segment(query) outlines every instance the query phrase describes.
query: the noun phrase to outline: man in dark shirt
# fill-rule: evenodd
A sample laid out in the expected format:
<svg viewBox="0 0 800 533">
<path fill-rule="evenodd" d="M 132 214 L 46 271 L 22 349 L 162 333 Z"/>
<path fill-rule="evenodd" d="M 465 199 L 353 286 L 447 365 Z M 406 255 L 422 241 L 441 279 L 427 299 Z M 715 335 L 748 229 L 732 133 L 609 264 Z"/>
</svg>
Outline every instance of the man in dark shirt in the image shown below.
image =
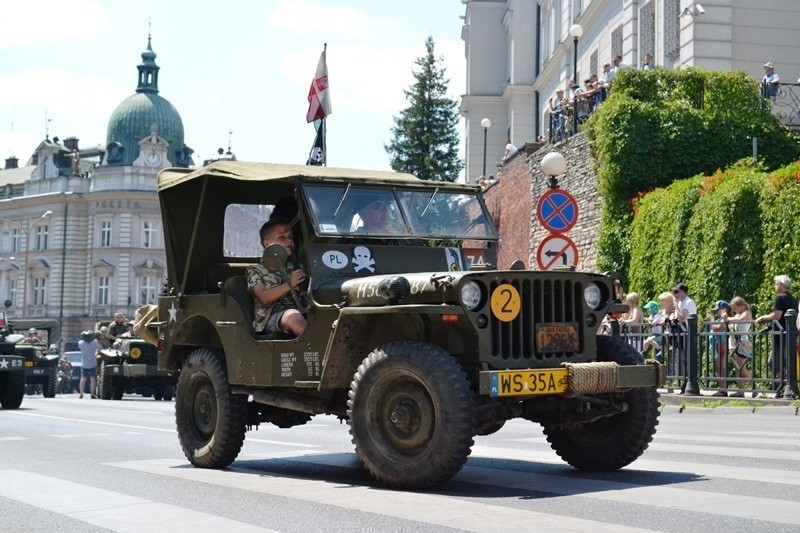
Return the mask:
<svg viewBox="0 0 800 533">
<path fill-rule="evenodd" d="M 112 343 L 116 341 L 117 337 L 123 334 L 128 332 L 128 326 L 125 321 L 125 317 L 123 313 L 117 312 L 115 315 L 115 321 L 109 327 L 108 333 L 108 337 Z"/>
<path fill-rule="evenodd" d="M 783 368 L 785 368 L 786 322 L 786 312 L 790 309 L 797 309 L 798 303 L 791 293 L 792 280 L 787 275 L 779 275 L 774 278 L 776 297 L 773 304 L 773 309 L 770 314 L 762 315 L 755 319 L 756 324 L 767 323 L 771 324 L 773 335 L 773 352 L 768 362 L 773 371 L 773 377 L 783 379 Z M 777 397 L 782 397 L 783 385 L 777 390 Z"/>
</svg>

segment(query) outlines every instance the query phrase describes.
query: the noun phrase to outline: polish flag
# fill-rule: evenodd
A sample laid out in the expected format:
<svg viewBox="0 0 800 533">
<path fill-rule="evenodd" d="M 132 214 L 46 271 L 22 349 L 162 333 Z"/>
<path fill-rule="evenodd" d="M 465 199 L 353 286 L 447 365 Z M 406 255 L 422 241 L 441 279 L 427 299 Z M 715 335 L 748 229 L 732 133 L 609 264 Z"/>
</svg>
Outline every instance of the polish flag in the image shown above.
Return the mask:
<svg viewBox="0 0 800 533">
<path fill-rule="evenodd" d="M 309 107 L 307 113 L 307 122 L 312 122 L 322 118 L 332 113 L 328 85 L 328 77 L 326 61 L 326 49 L 327 45 L 325 45 L 318 64 L 315 76 L 311 84 L 308 96 Z"/>
</svg>

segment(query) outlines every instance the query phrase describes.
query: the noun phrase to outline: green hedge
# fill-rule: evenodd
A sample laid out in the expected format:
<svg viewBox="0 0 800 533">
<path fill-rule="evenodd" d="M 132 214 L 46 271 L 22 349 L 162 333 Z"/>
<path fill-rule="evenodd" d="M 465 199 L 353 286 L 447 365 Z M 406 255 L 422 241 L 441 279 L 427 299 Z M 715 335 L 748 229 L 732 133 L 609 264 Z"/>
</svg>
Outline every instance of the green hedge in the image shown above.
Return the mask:
<svg viewBox="0 0 800 533">
<path fill-rule="evenodd" d="M 720 72 L 689 68 L 680 70 L 658 69 L 650 71 L 624 69 L 617 74 L 610 96 L 586 124 L 584 129 L 599 165 L 597 175 L 602 201 L 601 227 L 598 242 L 598 269 L 619 271 L 632 287 L 645 283 L 639 290 L 648 289 L 648 284 L 664 286 L 667 276 L 670 283 L 681 277 L 697 276 L 702 281 L 706 277 L 698 270 L 689 271 L 686 265 L 654 266 L 665 278 L 645 282 L 642 274 L 633 272 L 632 258 L 657 253 L 659 260 L 670 256 L 671 252 L 644 252 L 636 249 L 641 245 L 632 234 L 634 208 L 645 209 L 648 202 L 642 200 L 638 206 L 634 205 L 644 192 L 667 186 L 669 191 L 678 191 L 670 186 L 674 181 L 700 175 L 708 175 L 752 154 L 752 138 L 759 139 L 759 159 L 764 168 L 777 168 L 800 158 L 800 142 L 772 116 L 769 102 L 760 97 L 759 84 L 743 72 Z M 645 246 L 675 245 L 661 240 L 645 240 Z M 689 220 L 670 213 L 678 227 Z M 674 228 L 661 229 L 674 236 Z"/>
</svg>

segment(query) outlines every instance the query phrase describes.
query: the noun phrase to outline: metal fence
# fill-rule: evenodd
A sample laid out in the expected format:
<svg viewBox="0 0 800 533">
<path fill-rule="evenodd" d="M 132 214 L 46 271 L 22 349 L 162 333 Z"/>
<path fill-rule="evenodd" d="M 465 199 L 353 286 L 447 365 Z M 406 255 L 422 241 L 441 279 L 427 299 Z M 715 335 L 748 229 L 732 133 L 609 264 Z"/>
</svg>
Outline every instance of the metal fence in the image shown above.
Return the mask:
<svg viewBox="0 0 800 533">
<path fill-rule="evenodd" d="M 789 310 L 786 314 L 786 327 L 782 329 L 778 321 L 761 330 L 752 321 L 752 331 L 744 333 L 724 329 L 718 332 L 711 329 L 713 322 L 698 321 L 697 315 L 690 315 L 686 322 L 665 325 L 657 348 L 646 342 L 655 335 L 648 324 L 632 324 L 621 328 L 619 324 L 612 324 L 612 331 L 644 354 L 646 358 L 655 358 L 664 365 L 666 371 L 667 387 L 682 391 L 688 395 L 699 395 L 701 390 L 716 390 L 720 396 L 725 392 L 755 397 L 759 395 L 774 394 L 789 398 L 798 398 L 798 352 L 797 348 L 798 332 L 796 324 L 797 310 Z M 751 344 L 751 356 L 746 358 L 735 357 L 733 353 L 747 353 L 739 348 L 744 342 Z"/>
<path fill-rule="evenodd" d="M 782 124 L 794 129 L 800 129 L 800 84 L 780 83 L 772 90 L 768 84 L 762 82 L 761 92 L 762 97 L 772 99 L 772 106 L 773 112 L 779 119 Z"/>
</svg>

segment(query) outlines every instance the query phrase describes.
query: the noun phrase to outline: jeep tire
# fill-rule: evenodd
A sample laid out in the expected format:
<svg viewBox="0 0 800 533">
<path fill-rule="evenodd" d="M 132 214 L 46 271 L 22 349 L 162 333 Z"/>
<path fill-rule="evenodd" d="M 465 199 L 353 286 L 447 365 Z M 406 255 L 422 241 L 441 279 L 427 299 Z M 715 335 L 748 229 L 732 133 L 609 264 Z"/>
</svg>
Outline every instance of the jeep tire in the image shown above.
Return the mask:
<svg viewBox="0 0 800 533">
<path fill-rule="evenodd" d="M 24 371 L 0 372 L 0 406 L 5 409 L 16 409 L 20 407 L 26 390 L 25 381 L 25 375 Z"/>
<path fill-rule="evenodd" d="M 447 352 L 437 346 L 416 342 L 398 342 L 376 349 L 366 357 L 355 373 L 349 393 L 348 408 L 350 431 L 356 451 L 365 467 L 375 479 L 389 486 L 407 489 L 419 489 L 435 486 L 454 476 L 462 467 L 470 452 L 475 433 L 476 407 L 469 384 L 463 371 Z"/>
<path fill-rule="evenodd" d="M 58 381 L 58 377 L 56 369 L 52 369 L 53 371 L 48 377 L 46 385 L 43 388 L 43 396 L 46 398 L 53 398 L 57 395 Z"/>
<path fill-rule="evenodd" d="M 590 422 L 567 427 L 553 425 L 544 427 L 544 433 L 553 450 L 569 464 L 581 470 L 594 471 L 611 471 L 619 469 L 631 463 L 645 451 L 652 439 L 658 423 L 659 394 L 655 388 L 637 388 L 625 393 L 618 399 L 627 403 L 627 411 Z M 631 346 L 618 338 L 602 335 L 597 337 L 597 355 L 599 361 L 611 361 L 623 365 L 643 364 L 642 355 Z"/>
<path fill-rule="evenodd" d="M 177 431 L 182 448 L 186 457 L 194 466 L 204 468 L 223 468 L 235 460 L 244 442 L 246 425 L 246 397 L 241 395 L 233 395 L 228 382 L 224 356 L 219 352 L 204 348 L 198 348 L 191 353 L 184 363 L 178 379 L 175 410 Z"/>
</svg>

